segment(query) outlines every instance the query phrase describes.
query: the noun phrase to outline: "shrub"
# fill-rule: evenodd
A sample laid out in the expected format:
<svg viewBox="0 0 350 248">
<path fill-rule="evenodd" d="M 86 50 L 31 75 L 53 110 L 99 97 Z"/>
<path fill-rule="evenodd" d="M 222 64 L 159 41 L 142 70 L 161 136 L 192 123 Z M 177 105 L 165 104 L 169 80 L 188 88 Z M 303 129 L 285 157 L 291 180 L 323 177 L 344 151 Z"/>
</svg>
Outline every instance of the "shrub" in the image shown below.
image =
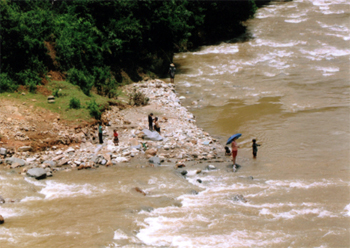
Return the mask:
<svg viewBox="0 0 350 248">
<path fill-rule="evenodd" d="M 136 91 L 136 89 L 135 88 L 133 93 L 129 95 L 129 105 L 137 105 L 135 106 L 147 105 L 149 101 L 149 98 L 145 96 L 142 92 Z"/>
<path fill-rule="evenodd" d="M 74 97 L 70 99 L 69 108 L 72 109 L 80 109 L 81 107 L 80 100 Z"/>
<path fill-rule="evenodd" d="M 96 103 L 94 99 L 92 100 L 91 101 L 86 103 L 87 105 L 87 109 L 88 109 L 91 116 L 98 120 L 101 119 L 102 112 L 101 111 L 101 107 Z"/>
<path fill-rule="evenodd" d="M 29 91 L 33 93 L 36 91 L 37 87 L 41 82 L 41 79 L 36 72 L 35 72 L 30 69 L 26 69 L 28 70 L 25 70 L 16 74 L 18 78 L 21 83 L 22 84 L 28 87 Z"/>
<path fill-rule="evenodd" d="M 2 93 L 8 91 L 15 91 L 17 89 L 18 85 L 12 80 L 11 79 L 6 73 L 1 73 L 0 76 L 0 93 Z"/>
<path fill-rule="evenodd" d="M 73 68 L 68 71 L 68 75 L 67 80 L 71 83 L 75 85 L 77 85 L 81 88 L 85 95 L 90 96 L 90 91 L 94 83 L 94 77 L 88 73 L 89 72 L 79 70 L 75 68 Z"/>
<path fill-rule="evenodd" d="M 58 89 L 54 89 L 53 92 L 53 96 L 56 98 L 63 96 L 62 95 L 60 92 L 61 90 L 57 88 Z"/>
</svg>

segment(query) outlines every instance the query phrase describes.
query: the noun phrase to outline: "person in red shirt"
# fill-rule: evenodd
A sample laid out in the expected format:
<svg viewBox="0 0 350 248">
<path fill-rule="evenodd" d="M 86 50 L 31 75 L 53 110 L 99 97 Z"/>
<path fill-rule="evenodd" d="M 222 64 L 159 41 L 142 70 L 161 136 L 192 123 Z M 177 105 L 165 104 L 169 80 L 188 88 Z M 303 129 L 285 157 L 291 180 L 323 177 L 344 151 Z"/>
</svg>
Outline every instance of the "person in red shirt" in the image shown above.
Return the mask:
<svg viewBox="0 0 350 248">
<path fill-rule="evenodd" d="M 116 146 L 119 144 L 119 140 L 117 131 L 115 129 L 113 135 L 114 136 L 114 140 L 113 141 Z"/>
<path fill-rule="evenodd" d="M 232 145 L 232 150 L 231 148 L 232 155 L 232 157 L 233 165 L 237 164 L 236 163 L 236 158 L 239 146 L 238 146 L 236 142 L 237 138 L 234 138 L 231 145 Z"/>
</svg>

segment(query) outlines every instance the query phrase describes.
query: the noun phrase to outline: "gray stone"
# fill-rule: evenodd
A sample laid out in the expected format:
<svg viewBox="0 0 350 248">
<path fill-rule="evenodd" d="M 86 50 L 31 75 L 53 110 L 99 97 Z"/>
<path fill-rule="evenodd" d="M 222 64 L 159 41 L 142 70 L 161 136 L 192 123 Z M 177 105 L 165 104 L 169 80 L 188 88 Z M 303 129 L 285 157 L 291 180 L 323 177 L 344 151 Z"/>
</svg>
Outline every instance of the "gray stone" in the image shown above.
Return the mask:
<svg viewBox="0 0 350 248">
<path fill-rule="evenodd" d="M 185 170 L 184 170 L 180 172 L 181 175 L 186 176 L 188 172 Z"/>
<path fill-rule="evenodd" d="M 6 155 L 7 153 L 7 149 L 5 148 L 0 148 L 0 155 Z"/>
<path fill-rule="evenodd" d="M 160 166 L 161 165 L 160 158 L 156 156 L 152 157 L 149 159 L 149 162 L 155 165 Z"/>
<path fill-rule="evenodd" d="M 107 160 L 106 159 L 102 159 L 101 164 L 101 165 L 105 165 L 107 162 Z"/>
<path fill-rule="evenodd" d="M 26 164 L 24 160 L 14 157 L 10 157 L 12 158 L 6 158 L 5 161 L 6 164 L 10 164 L 11 165 L 13 163 L 17 163 L 21 166 L 24 166 Z"/>
<path fill-rule="evenodd" d="M 38 180 L 43 179 L 47 177 L 46 170 L 42 168 L 32 168 L 34 169 L 29 169 L 27 172 L 27 174 L 28 176 L 33 177 Z"/>
<path fill-rule="evenodd" d="M 140 143 L 139 145 L 133 146 L 130 147 L 136 149 L 138 150 L 141 150 L 142 147 Z"/>
<path fill-rule="evenodd" d="M 50 160 L 46 160 L 42 163 L 44 164 L 48 164 L 52 167 L 56 166 L 56 162 Z"/>
<path fill-rule="evenodd" d="M 209 165 L 205 168 L 208 170 L 216 170 L 217 168 L 213 165 Z"/>
</svg>

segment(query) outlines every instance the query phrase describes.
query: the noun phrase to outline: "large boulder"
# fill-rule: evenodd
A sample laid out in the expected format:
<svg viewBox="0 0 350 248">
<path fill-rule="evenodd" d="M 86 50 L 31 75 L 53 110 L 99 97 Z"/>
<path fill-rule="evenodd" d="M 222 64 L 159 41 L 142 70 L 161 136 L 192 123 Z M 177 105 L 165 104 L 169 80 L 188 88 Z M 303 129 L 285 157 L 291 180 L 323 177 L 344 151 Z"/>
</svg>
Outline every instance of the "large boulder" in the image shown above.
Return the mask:
<svg viewBox="0 0 350 248">
<path fill-rule="evenodd" d="M 14 157 L 10 157 L 12 158 L 6 158 L 5 161 L 6 164 L 10 164 L 10 165 L 14 163 L 20 164 L 18 165 L 20 166 L 24 166 L 26 164 L 24 160 Z"/>
<path fill-rule="evenodd" d="M 33 177 L 38 180 L 43 179 L 45 179 L 47 177 L 46 170 L 42 168 L 32 168 L 34 169 L 30 169 L 27 171 L 27 175 L 31 177 Z"/>
<path fill-rule="evenodd" d="M 163 140 L 163 136 L 162 138 L 159 133 L 155 131 L 151 131 L 147 129 L 143 129 L 142 131 L 144 134 L 143 139 L 148 140 L 158 141 L 162 141 Z"/>
</svg>

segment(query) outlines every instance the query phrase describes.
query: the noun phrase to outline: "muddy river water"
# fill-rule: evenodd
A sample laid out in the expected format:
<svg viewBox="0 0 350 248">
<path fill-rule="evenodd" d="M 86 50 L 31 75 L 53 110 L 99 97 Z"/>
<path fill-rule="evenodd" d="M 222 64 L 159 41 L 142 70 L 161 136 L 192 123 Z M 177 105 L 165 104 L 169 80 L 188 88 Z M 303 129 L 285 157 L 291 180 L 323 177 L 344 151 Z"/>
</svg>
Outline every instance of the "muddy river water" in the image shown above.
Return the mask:
<svg viewBox="0 0 350 248">
<path fill-rule="evenodd" d="M 173 173 L 173 168 L 165 166 L 154 168 L 137 168 L 128 165 L 66 173 L 60 172 L 50 179 L 36 181 L 8 171 L 0 171 L 0 195 L 20 201 L 0 206 L 0 214 L 4 216 L 7 224 L 0 227 L 0 247 L 246 247 L 350 247 L 350 205 L 350 114 L 349 110 L 350 4 L 347 0 L 297 0 L 283 3 L 275 2 L 258 10 L 255 18 L 247 23 L 251 37 L 246 41 L 203 47 L 195 52 L 177 54 L 174 59 L 178 70 L 175 80 L 178 95 L 187 97 L 183 102 L 197 118 L 197 125 L 224 143 L 232 133 L 241 133 L 237 163 L 242 166 L 235 174 L 224 169 L 209 172 L 205 175 L 196 175 L 196 170 L 201 168 L 196 166 L 189 168 L 187 180 Z M 252 158 L 251 141 L 254 137 L 260 145 L 257 159 Z M 133 191 L 133 187 L 139 187 L 150 193 L 146 198 Z M 234 201 L 236 194 L 242 194 L 248 202 Z M 199 194 L 191 194 L 195 189 Z"/>
</svg>

